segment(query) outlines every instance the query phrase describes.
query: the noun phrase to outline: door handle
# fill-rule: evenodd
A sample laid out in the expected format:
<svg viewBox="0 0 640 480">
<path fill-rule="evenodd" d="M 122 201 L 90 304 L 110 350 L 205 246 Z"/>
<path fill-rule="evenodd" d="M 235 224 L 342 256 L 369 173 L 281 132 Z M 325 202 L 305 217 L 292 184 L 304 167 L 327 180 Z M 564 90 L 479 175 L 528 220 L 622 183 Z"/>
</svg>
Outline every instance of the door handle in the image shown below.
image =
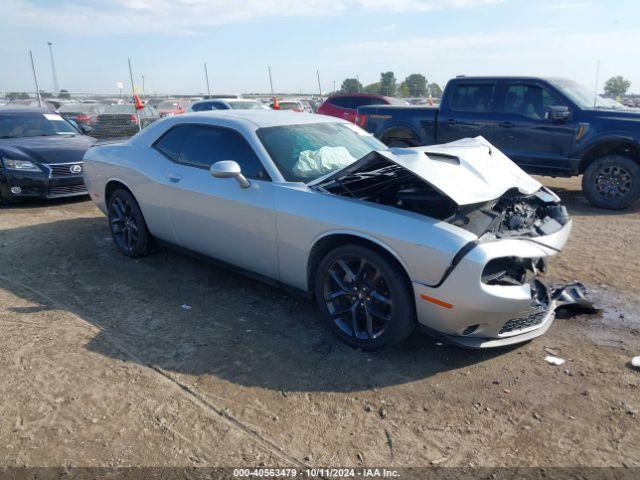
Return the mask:
<svg viewBox="0 0 640 480">
<path fill-rule="evenodd" d="M 447 123 L 451 125 L 455 125 L 459 122 L 455 119 L 451 118 L 447 120 Z"/>
<path fill-rule="evenodd" d="M 504 128 L 511 128 L 515 125 L 511 122 L 505 121 L 507 122 L 499 122 L 498 125 L 499 127 Z"/>
<path fill-rule="evenodd" d="M 170 175 L 168 177 L 170 181 L 174 183 L 178 183 L 182 178 L 182 176 L 178 174 L 168 174 Z"/>
</svg>

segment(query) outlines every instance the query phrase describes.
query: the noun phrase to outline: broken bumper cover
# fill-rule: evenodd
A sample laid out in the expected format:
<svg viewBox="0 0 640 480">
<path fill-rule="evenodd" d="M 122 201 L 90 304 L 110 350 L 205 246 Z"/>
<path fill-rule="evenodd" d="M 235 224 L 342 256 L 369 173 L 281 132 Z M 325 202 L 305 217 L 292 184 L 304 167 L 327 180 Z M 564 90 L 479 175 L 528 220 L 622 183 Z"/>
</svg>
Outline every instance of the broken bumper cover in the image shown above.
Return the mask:
<svg viewBox="0 0 640 480">
<path fill-rule="evenodd" d="M 417 282 L 413 282 L 418 321 L 423 328 L 459 345 L 474 348 L 487 348 L 505 346 L 527 341 L 543 334 L 549 329 L 555 317 L 556 302 L 552 301 L 553 288 L 538 280 L 521 285 L 489 285 L 482 282 L 482 273 L 489 260 L 506 257 L 529 258 L 546 258 L 558 252 L 567 241 L 572 225 L 571 220 L 554 234 L 529 239 L 519 238 L 504 239 L 480 244 L 466 254 L 441 285 L 434 287 Z"/>
</svg>

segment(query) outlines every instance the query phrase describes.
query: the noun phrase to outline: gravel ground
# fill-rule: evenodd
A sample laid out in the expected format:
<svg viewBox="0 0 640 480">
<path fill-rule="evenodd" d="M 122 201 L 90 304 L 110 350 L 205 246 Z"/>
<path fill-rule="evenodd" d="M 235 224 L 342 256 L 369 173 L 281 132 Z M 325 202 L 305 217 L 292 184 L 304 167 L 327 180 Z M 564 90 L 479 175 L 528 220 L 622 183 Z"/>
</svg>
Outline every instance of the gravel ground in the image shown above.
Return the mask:
<svg viewBox="0 0 640 480">
<path fill-rule="evenodd" d="M 417 334 L 393 349 L 370 354 L 339 343 L 322 323 L 311 301 L 168 250 L 136 261 L 117 254 L 102 214 L 88 200 L 27 203 L 0 211 L 0 408 L 0 466 L 238 466 L 242 465 L 535 466 L 640 466 L 640 372 L 630 368 L 629 360 L 640 353 L 640 206 L 623 212 L 607 212 L 589 207 L 579 192 L 578 180 L 542 180 L 561 194 L 576 221 L 568 247 L 553 261 L 550 276 L 557 281 L 579 280 L 586 284 L 604 309 L 601 314 L 557 320 L 546 335 L 519 347 L 484 352 L 460 350 Z M 545 363 L 546 346 L 568 361 L 558 368 Z"/>
</svg>

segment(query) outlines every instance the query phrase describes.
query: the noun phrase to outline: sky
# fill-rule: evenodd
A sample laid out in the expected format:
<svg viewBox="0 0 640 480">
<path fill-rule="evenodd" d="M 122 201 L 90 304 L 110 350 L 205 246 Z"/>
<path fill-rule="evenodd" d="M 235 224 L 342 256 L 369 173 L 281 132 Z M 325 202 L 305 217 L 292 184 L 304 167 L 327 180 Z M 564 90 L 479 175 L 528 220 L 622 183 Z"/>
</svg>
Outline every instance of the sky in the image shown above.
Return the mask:
<svg viewBox="0 0 640 480">
<path fill-rule="evenodd" d="M 136 87 L 141 88 L 144 74 L 146 92 L 195 94 L 207 91 L 203 65 L 206 61 L 213 93 L 269 92 L 268 65 L 272 71 L 275 92 L 319 92 L 316 71 L 320 72 L 322 91 L 330 91 L 348 77 L 357 77 L 365 85 L 379 80 L 380 72 L 392 70 L 400 82 L 410 73 L 421 73 L 442 86 L 455 75 L 535 75 L 568 77 L 594 89 L 599 60 L 599 85 L 612 75 L 623 75 L 632 82 L 631 90 L 640 93 L 640 63 L 637 58 L 640 41 L 640 1 L 634 0 L 245 0 L 0 0 L 0 91 L 35 91 L 28 52 L 33 52 L 41 90 L 52 91 L 53 83 L 47 41 L 52 42 L 59 86 L 73 92 L 115 93 L 120 80 L 130 90 L 127 58 L 131 58 Z"/>
</svg>

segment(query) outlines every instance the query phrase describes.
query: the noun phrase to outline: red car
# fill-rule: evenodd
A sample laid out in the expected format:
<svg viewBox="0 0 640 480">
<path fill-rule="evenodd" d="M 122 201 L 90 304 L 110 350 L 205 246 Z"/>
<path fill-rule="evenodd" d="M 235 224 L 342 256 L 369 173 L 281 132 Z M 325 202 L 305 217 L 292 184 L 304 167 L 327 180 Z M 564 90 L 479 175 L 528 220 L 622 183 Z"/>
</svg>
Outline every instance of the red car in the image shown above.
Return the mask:
<svg viewBox="0 0 640 480">
<path fill-rule="evenodd" d="M 316 113 L 342 118 L 356 124 L 363 126 L 367 118 L 357 118 L 357 108 L 362 106 L 373 105 L 406 104 L 406 102 L 393 98 L 379 95 L 362 93 L 351 93 L 347 94 L 340 94 L 329 97 L 318 109 Z"/>
<path fill-rule="evenodd" d="M 177 115 L 185 113 L 188 109 L 188 104 L 181 100 L 165 100 L 156 107 L 161 117 Z"/>
</svg>

